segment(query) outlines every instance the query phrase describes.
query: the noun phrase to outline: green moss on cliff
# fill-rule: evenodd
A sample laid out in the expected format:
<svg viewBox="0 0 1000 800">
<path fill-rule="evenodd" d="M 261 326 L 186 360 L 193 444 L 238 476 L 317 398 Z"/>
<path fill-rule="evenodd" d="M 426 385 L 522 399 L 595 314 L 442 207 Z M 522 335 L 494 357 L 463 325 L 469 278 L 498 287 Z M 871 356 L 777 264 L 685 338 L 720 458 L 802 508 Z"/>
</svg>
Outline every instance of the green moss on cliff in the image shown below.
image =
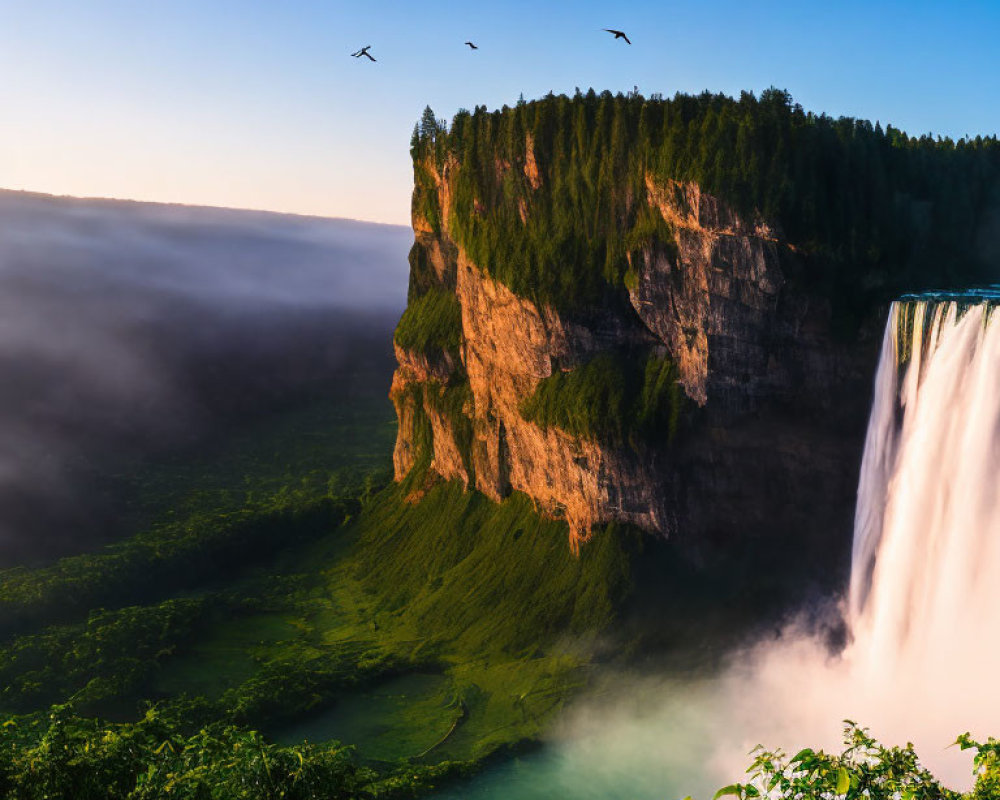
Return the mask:
<svg viewBox="0 0 1000 800">
<path fill-rule="evenodd" d="M 523 402 L 520 409 L 523 417 L 544 427 L 557 427 L 575 436 L 635 446 L 639 441 L 652 442 L 659 438 L 673 439 L 683 405 L 683 391 L 678 383 L 676 366 L 668 359 L 649 354 L 638 358 L 604 353 L 572 371 L 554 373 L 540 382 L 531 396 Z"/>
<path fill-rule="evenodd" d="M 456 373 L 448 383 L 433 379 L 418 383 L 408 384 L 403 390 L 402 402 L 410 407 L 409 413 L 413 421 L 413 435 L 408 443 L 415 453 L 413 465 L 403 481 L 411 492 L 425 483 L 434 455 L 434 430 L 427 412 L 429 408 L 444 421 L 462 458 L 462 465 L 469 482 L 474 483 L 473 435 L 472 394 L 470 385 L 464 374 Z"/>
<path fill-rule="evenodd" d="M 424 392 L 429 404 L 447 423 L 463 461 L 463 467 L 470 483 L 474 484 L 475 479 L 474 460 L 472 456 L 473 440 L 473 397 L 470 385 L 466 377 L 462 376 L 446 384 L 435 381 L 425 384 Z"/>
<path fill-rule="evenodd" d="M 606 628 L 614 619 L 629 584 L 628 536 L 614 530 L 599 530 L 577 559 L 566 545 L 567 525 L 538 516 L 529 497 L 516 493 L 498 505 L 477 492 L 466 492 L 458 482 L 435 487 L 417 506 L 402 502 L 402 493 L 393 487 L 362 519 L 356 556 L 357 573 L 387 619 L 395 615 L 413 632 L 482 658 L 490 653 L 524 654 L 525 650 L 541 654 L 555 639 L 564 635 L 592 635 Z"/>
<path fill-rule="evenodd" d="M 411 383 L 406 385 L 397 401 L 407 407 L 412 421 L 412 432 L 408 444 L 413 453 L 412 465 L 402 482 L 404 489 L 409 492 L 416 490 L 424 483 L 433 458 L 433 430 L 423 405 L 424 391 L 424 383 Z"/>
<path fill-rule="evenodd" d="M 431 287 L 424 293 L 411 299 L 399 322 L 395 332 L 395 342 L 405 350 L 430 355 L 448 353 L 457 359 L 462 334 L 461 321 L 461 306 L 455 294 L 441 287 Z"/>
<path fill-rule="evenodd" d="M 431 171 L 428 162 L 424 161 L 415 163 L 414 172 L 414 192 L 412 198 L 412 213 L 415 218 L 424 220 L 435 234 L 441 232 L 441 212 L 434 175 Z"/>
</svg>

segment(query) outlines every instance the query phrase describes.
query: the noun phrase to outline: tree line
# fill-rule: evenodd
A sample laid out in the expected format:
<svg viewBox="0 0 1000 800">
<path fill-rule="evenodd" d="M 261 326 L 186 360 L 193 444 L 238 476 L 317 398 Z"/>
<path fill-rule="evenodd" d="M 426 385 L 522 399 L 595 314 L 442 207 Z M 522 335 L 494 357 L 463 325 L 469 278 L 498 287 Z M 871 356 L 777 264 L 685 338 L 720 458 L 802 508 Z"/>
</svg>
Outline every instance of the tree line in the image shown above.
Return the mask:
<svg viewBox="0 0 1000 800">
<path fill-rule="evenodd" d="M 855 324 L 871 307 L 907 290 L 964 286 L 990 279 L 991 267 L 983 248 L 987 211 L 995 206 L 1000 149 L 995 136 L 955 140 L 928 135 L 911 136 L 893 126 L 805 111 L 786 91 L 772 88 L 758 96 L 744 91 L 738 99 L 719 94 L 677 95 L 671 99 L 594 92 L 554 95 L 489 112 L 484 106 L 459 111 L 449 125 L 428 108 L 414 130 L 411 147 L 415 165 L 414 209 L 439 231 L 442 221 L 429 171 L 451 163 L 452 197 L 451 234 L 475 262 L 518 294 L 568 310 L 581 310 L 624 290 L 632 255 L 656 241 L 669 247 L 671 232 L 650 203 L 645 182 L 693 181 L 749 219 L 767 222 L 801 257 L 789 259 L 788 277 L 830 297 L 842 322 Z"/>
</svg>

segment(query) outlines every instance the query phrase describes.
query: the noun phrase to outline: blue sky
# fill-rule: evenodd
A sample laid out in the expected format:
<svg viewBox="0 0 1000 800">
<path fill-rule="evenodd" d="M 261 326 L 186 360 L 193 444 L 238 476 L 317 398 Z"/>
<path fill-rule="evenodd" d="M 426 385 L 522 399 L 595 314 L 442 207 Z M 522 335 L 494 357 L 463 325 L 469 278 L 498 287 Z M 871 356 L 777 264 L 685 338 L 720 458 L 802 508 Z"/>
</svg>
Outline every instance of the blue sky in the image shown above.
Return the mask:
<svg viewBox="0 0 1000 800">
<path fill-rule="evenodd" d="M 882 120 L 916 133 L 931 131 L 952 136 L 1000 131 L 1000 47 L 1000 2 L 809 3 L 786 0 L 696 2 L 445 2 L 340 2 L 336 0 L 87 0 L 0 0 L 0 186 L 50 192 L 258 208 L 407 224 L 411 178 L 407 149 L 413 124 L 427 103 L 442 117 L 479 104 L 498 105 L 574 87 L 652 92 L 786 88 L 808 109 Z M 350 51 L 370 43 L 378 64 L 349 58 Z M 603 27 L 623 28 L 633 40 L 631 48 L 600 31 Z M 481 45 L 474 54 L 461 44 L 468 38 Z"/>
</svg>

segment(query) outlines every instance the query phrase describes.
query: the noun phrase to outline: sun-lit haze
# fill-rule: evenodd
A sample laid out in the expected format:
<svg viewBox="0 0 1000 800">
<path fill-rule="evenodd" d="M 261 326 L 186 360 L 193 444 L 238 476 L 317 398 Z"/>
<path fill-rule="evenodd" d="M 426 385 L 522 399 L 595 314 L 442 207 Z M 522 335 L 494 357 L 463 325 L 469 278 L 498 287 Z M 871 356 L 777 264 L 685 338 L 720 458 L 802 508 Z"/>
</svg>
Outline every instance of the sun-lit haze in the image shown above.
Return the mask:
<svg viewBox="0 0 1000 800">
<path fill-rule="evenodd" d="M 808 109 L 883 120 L 914 133 L 990 134 L 1000 129 L 1000 107 L 989 79 L 1000 66 L 995 40 L 1000 28 L 1000 6 L 990 2 L 928 3 L 794 3 L 784 0 L 750 4 L 727 0 L 713 3 L 469 2 L 325 2 L 302 0 L 280 3 L 96 0 L 89 3 L 0 1 L 0 101 L 0 187 L 82 196 L 100 196 L 275 210 L 406 224 L 409 218 L 409 135 L 425 104 L 446 118 L 462 107 L 497 106 L 552 91 L 573 93 L 575 87 L 660 93 L 786 88 Z M 624 29 L 635 43 L 630 47 L 601 31 L 607 27 Z M 377 64 L 348 54 L 369 43 Z M 472 53 L 462 42 L 472 39 L 481 49 Z"/>
</svg>

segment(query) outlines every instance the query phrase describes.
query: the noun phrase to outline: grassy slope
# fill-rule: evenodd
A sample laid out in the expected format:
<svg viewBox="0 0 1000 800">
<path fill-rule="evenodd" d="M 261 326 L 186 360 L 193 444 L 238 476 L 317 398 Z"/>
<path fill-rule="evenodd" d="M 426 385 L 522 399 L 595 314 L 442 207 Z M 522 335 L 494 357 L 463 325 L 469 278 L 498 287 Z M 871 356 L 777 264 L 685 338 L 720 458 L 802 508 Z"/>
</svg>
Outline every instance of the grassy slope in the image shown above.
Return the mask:
<svg viewBox="0 0 1000 800">
<path fill-rule="evenodd" d="M 539 519 L 527 498 L 517 495 L 499 506 L 454 484 L 436 486 L 417 506 L 405 503 L 400 488 L 391 486 L 369 500 L 363 513 L 328 533 L 283 554 L 267 577 L 251 574 L 235 583 L 152 604 L 90 615 L 86 622 L 52 627 L 14 638 L 0 654 L 8 709 L 21 711 L 71 699 L 85 712 L 125 719 L 142 698 L 171 702 L 185 694 L 207 698 L 213 716 L 267 729 L 280 740 L 336 738 L 360 745 L 361 756 L 381 761 L 426 756 L 426 760 L 475 760 L 500 747 L 533 738 L 582 679 L 594 637 L 610 625 L 628 588 L 629 565 L 622 538 L 606 531 L 578 560 L 569 554 L 564 525 Z M 52 657 L 60 655 L 59 667 L 49 672 Z"/>
<path fill-rule="evenodd" d="M 383 392 L 298 408 L 214 444 L 203 453 L 158 464 L 121 478 L 128 500 L 127 517 L 140 532 L 105 549 L 33 570 L 15 569 L 1 573 L 0 710 L 19 719 L 16 729 L 27 731 L 33 714 L 66 702 L 74 714 L 124 726 L 140 721 L 147 702 L 156 702 L 184 731 L 215 721 L 260 729 L 279 742 L 340 740 L 358 745 L 361 759 L 392 775 L 400 759 L 426 764 L 475 760 L 534 737 L 583 681 L 596 637 L 611 625 L 629 589 L 629 537 L 607 530 L 576 560 L 567 549 L 565 524 L 540 519 L 527 498 L 518 494 L 499 506 L 453 483 L 435 486 L 418 505 L 404 502 L 404 488 L 384 483 L 394 430 L 390 406 Z"/>
</svg>

